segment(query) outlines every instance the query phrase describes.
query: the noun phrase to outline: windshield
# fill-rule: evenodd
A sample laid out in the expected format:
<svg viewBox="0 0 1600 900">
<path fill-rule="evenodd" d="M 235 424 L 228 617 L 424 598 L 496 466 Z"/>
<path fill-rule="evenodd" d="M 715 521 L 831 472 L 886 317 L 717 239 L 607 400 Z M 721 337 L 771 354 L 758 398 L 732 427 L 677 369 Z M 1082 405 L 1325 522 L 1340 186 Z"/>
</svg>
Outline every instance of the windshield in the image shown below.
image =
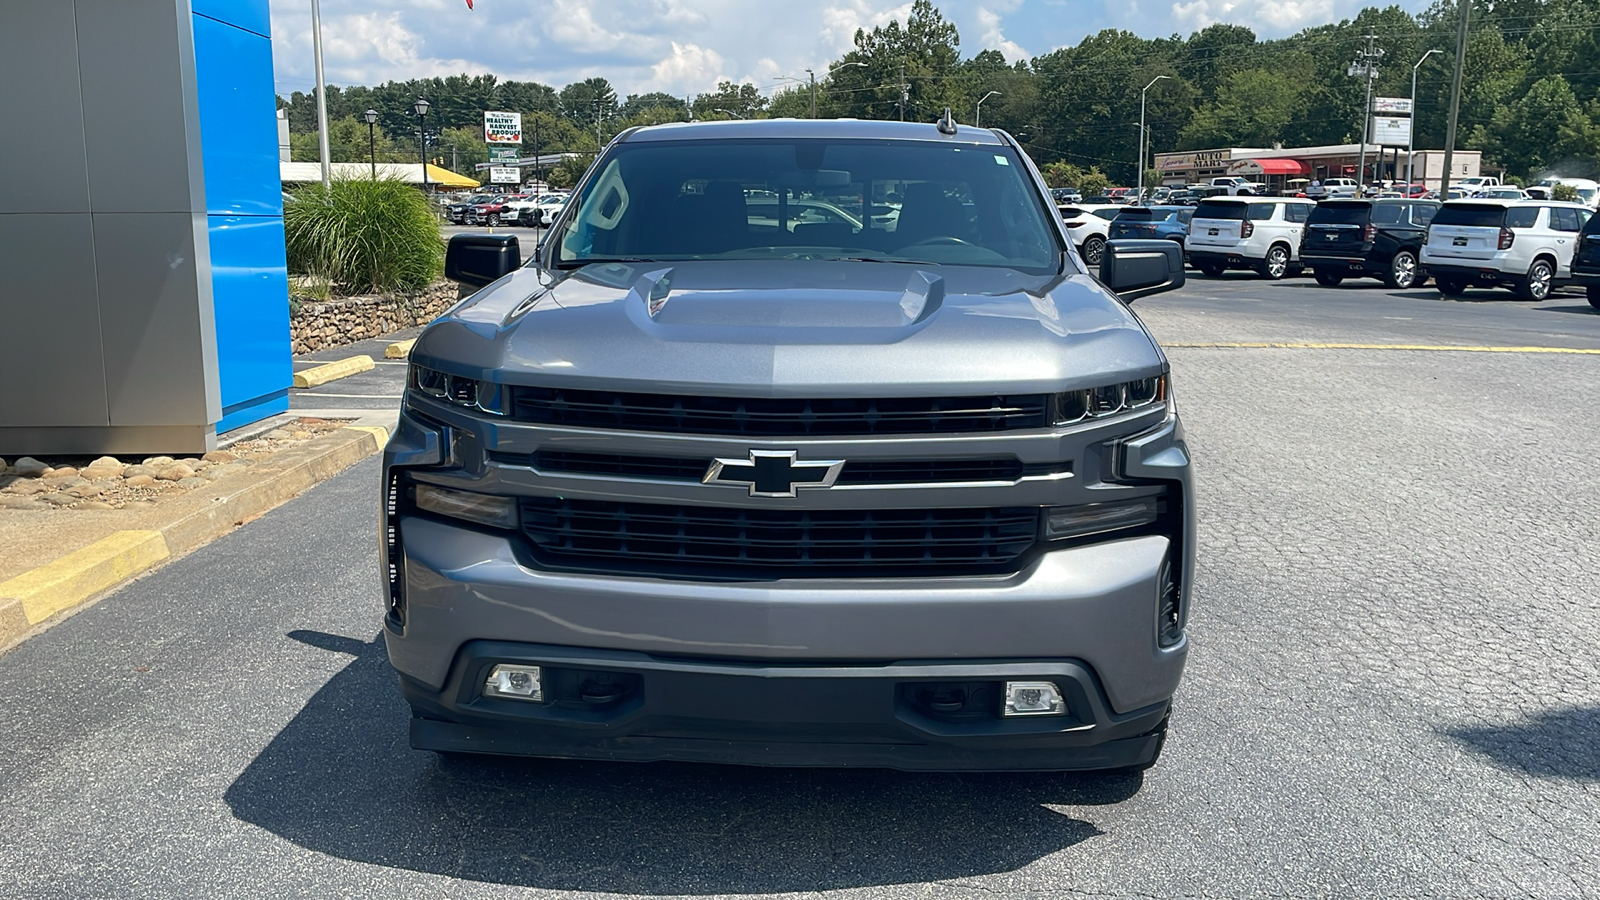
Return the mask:
<svg viewBox="0 0 1600 900">
<path fill-rule="evenodd" d="M 1060 250 L 1043 201 L 1026 177 L 1023 161 L 1008 147 L 898 140 L 799 139 L 646 141 L 617 146 L 586 186 L 558 241 L 556 264 L 565 267 L 603 260 L 760 259 L 870 259 L 883 261 L 1006 267 L 1041 273 L 1060 269 Z M 897 215 L 873 214 L 875 205 L 898 208 Z"/>
</svg>

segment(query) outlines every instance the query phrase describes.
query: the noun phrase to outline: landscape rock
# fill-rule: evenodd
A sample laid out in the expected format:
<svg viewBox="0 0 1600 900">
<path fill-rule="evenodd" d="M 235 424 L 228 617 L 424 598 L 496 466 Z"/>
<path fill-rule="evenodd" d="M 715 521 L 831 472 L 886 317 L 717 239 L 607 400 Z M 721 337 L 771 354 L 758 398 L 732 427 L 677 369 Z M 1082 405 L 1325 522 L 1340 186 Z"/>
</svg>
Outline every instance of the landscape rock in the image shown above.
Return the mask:
<svg viewBox="0 0 1600 900">
<path fill-rule="evenodd" d="M 69 506 L 77 502 L 80 499 L 64 492 L 51 493 L 45 494 L 40 498 L 46 503 L 56 507 L 62 507 Z"/>
<path fill-rule="evenodd" d="M 15 495 L 27 496 L 45 492 L 46 488 L 41 480 L 16 480 L 4 488 L 5 492 Z"/>
<path fill-rule="evenodd" d="M 139 474 L 127 478 L 124 483 L 130 487 L 146 487 L 155 484 L 155 478 L 147 474 Z"/>
<path fill-rule="evenodd" d="M 55 477 L 67 477 L 76 476 L 80 473 L 77 468 L 69 466 L 53 468 L 46 473 L 46 477 L 54 478 Z"/>
<path fill-rule="evenodd" d="M 129 466 L 125 469 L 121 473 L 124 478 L 130 479 L 142 476 L 148 476 L 152 477 L 159 471 L 158 467 L 150 465 L 139 464 Z"/>
<path fill-rule="evenodd" d="M 7 461 L 2 457 L 0 457 L 0 473 L 4 473 L 8 466 Z"/>
<path fill-rule="evenodd" d="M 15 474 L 27 478 L 34 478 L 43 477 L 50 467 L 36 459 L 25 456 L 18 459 L 14 465 Z"/>
<path fill-rule="evenodd" d="M 53 491 L 64 491 L 78 486 L 87 483 L 86 479 L 79 477 L 75 474 L 63 476 L 52 475 L 44 477 L 43 482 L 46 489 Z"/>
<path fill-rule="evenodd" d="M 148 458 L 142 461 L 142 465 L 159 468 L 173 464 L 176 460 L 168 455 Z"/>
<path fill-rule="evenodd" d="M 263 437 L 275 440 L 284 440 L 290 438 L 290 432 L 282 428 L 278 428 L 267 432 Z"/>
<path fill-rule="evenodd" d="M 177 461 L 177 464 L 189 466 L 192 469 L 198 469 L 201 464 L 201 459 L 192 457 L 190 458 L 184 458 Z"/>
<path fill-rule="evenodd" d="M 177 482 L 195 475 L 194 470 L 188 466 L 174 463 L 163 468 L 157 473 L 156 478 L 164 481 Z"/>
<path fill-rule="evenodd" d="M 237 456 L 229 451 L 221 450 L 214 450 L 208 452 L 203 455 L 202 460 L 209 463 L 215 463 L 224 464 L 232 462 L 236 460 Z"/>
<path fill-rule="evenodd" d="M 98 496 L 103 493 L 108 488 L 105 484 L 90 482 L 70 487 L 66 492 L 76 497 L 83 498 L 88 498 Z"/>
<path fill-rule="evenodd" d="M 176 483 L 181 488 L 190 489 L 207 484 L 207 480 L 203 478 L 195 476 L 191 476 L 182 479 Z"/>
<path fill-rule="evenodd" d="M 88 467 L 120 467 L 124 464 L 114 456 L 102 456 L 92 461 Z"/>
<path fill-rule="evenodd" d="M 30 496 L 0 494 L 0 509 L 23 510 L 41 510 L 50 509 L 48 505 Z"/>
</svg>

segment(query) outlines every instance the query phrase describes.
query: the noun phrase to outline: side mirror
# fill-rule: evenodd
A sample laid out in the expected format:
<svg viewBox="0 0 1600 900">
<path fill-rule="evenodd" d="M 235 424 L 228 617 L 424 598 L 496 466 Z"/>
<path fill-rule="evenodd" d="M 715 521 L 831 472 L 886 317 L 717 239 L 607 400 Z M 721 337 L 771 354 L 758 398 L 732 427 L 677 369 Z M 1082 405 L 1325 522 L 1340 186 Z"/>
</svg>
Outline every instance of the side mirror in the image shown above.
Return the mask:
<svg viewBox="0 0 1600 900">
<path fill-rule="evenodd" d="M 1183 286 L 1186 278 L 1183 257 L 1183 248 L 1175 242 L 1167 240 L 1115 240 L 1105 243 L 1100 265 L 1100 280 L 1106 287 L 1115 292 L 1126 302 Z"/>
<path fill-rule="evenodd" d="M 521 264 L 520 245 L 516 235 L 467 233 L 454 235 L 448 244 L 445 265 L 445 278 L 468 286 L 482 287 L 519 268 Z"/>
</svg>

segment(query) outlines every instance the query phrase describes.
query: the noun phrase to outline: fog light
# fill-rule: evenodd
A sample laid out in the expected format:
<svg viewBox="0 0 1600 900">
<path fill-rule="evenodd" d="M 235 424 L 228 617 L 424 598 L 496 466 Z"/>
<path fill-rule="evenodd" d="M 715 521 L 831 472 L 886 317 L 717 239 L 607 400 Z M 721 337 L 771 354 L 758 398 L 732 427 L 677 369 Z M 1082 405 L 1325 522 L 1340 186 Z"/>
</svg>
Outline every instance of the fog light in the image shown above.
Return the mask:
<svg viewBox="0 0 1600 900">
<path fill-rule="evenodd" d="M 1148 525 L 1158 520 L 1161 511 L 1159 495 L 1123 501 L 1106 501 L 1067 507 L 1051 507 L 1046 512 L 1046 534 L 1049 539 L 1056 540 L 1081 537 Z"/>
<path fill-rule="evenodd" d="M 420 509 L 493 527 L 505 529 L 515 528 L 517 523 L 516 502 L 513 497 L 493 496 L 427 485 L 418 485 L 415 492 L 415 502 Z"/>
<path fill-rule="evenodd" d="M 1004 716 L 1031 716 L 1062 715 L 1066 714 L 1066 704 L 1057 686 L 1050 682 L 1006 682 Z"/>
<path fill-rule="evenodd" d="M 498 664 L 492 667 L 485 682 L 483 691 L 484 695 L 522 700 L 537 701 L 542 700 L 541 678 L 541 669 L 537 666 Z"/>
</svg>

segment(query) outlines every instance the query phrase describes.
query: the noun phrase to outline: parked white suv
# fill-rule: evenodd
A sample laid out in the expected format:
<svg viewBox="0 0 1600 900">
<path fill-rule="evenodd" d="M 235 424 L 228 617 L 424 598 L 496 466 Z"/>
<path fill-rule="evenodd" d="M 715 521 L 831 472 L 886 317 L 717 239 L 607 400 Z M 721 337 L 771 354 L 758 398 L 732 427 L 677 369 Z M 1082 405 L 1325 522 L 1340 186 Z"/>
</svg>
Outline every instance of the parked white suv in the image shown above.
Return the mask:
<svg viewBox="0 0 1600 900">
<path fill-rule="evenodd" d="M 1307 187 L 1304 193 L 1308 199 L 1318 200 L 1338 198 L 1352 199 L 1357 198 L 1360 192 L 1360 185 L 1355 180 L 1350 178 L 1337 177 L 1322 180 Z"/>
<path fill-rule="evenodd" d="M 1423 266 L 1433 276 L 1441 294 L 1448 297 L 1460 296 L 1468 286 L 1507 287 L 1525 300 L 1545 300 L 1556 286 L 1572 281 L 1572 261 L 1579 242 L 1579 234 L 1594 211 L 1580 204 L 1548 201 L 1471 199 L 1446 202 L 1430 224 L 1421 257 Z"/>
<path fill-rule="evenodd" d="M 1219 197 L 1201 200 L 1189 225 L 1187 247 L 1192 262 L 1205 276 L 1218 277 L 1228 268 L 1251 268 L 1270 280 L 1300 272 L 1299 248 L 1305 224 L 1316 203 L 1298 198 L 1274 198 Z"/>
<path fill-rule="evenodd" d="M 1071 239 L 1086 265 L 1094 268 L 1099 265 L 1108 234 L 1111 220 L 1128 207 L 1123 204 L 1092 204 L 1088 205 L 1063 205 L 1058 208 Z"/>
</svg>

